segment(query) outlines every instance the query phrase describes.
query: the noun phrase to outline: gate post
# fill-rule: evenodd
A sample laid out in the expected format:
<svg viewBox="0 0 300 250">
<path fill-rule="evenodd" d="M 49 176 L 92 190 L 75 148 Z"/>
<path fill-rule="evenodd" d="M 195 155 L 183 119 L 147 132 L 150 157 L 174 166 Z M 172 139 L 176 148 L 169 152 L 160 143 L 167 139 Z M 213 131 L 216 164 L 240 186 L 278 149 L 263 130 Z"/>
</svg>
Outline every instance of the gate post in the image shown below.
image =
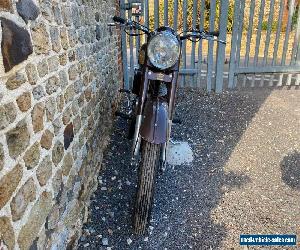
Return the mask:
<svg viewBox="0 0 300 250">
<path fill-rule="evenodd" d="M 215 92 L 217 93 L 221 93 L 223 89 L 223 84 L 224 78 L 223 80 L 224 69 L 224 65 L 226 49 L 226 45 L 224 44 L 218 43 L 217 48 L 216 72 L 215 82 L 216 80 L 215 87 L 216 85 Z M 228 12 L 229 6 L 229 0 L 224 0 L 219 4 L 221 4 L 220 8 L 219 29 L 220 34 L 219 35 L 219 39 L 225 41 L 226 41 L 227 35 Z"/>
<path fill-rule="evenodd" d="M 121 39 L 122 57 L 123 68 L 124 84 L 124 89 L 129 89 L 129 81 L 128 74 L 127 57 L 127 51 L 126 36 L 125 32 L 121 29 Z M 125 0 L 120 0 L 120 15 L 122 18 L 126 18 L 125 10 L 124 5 L 125 7 Z"/>
<path fill-rule="evenodd" d="M 230 58 L 229 67 L 228 84 L 228 88 L 233 88 L 234 86 L 234 80 L 236 67 L 236 63 L 237 45 L 238 32 L 239 24 L 239 16 L 240 10 L 241 0 L 236 0 L 235 0 L 234 9 L 234 17 L 232 33 L 231 40 L 231 47 Z M 246 1 L 244 0 L 242 0 L 242 1 Z"/>
<path fill-rule="evenodd" d="M 212 86 L 213 68 L 213 64 L 214 58 L 213 53 L 214 43 L 212 40 L 208 40 L 208 46 L 207 65 L 207 69 L 206 88 L 208 92 L 211 92 L 213 90 L 215 90 L 215 86 Z M 209 31 L 213 31 L 215 30 L 215 26 L 216 8 L 216 0 L 212 0 L 210 1 L 209 20 Z"/>
</svg>

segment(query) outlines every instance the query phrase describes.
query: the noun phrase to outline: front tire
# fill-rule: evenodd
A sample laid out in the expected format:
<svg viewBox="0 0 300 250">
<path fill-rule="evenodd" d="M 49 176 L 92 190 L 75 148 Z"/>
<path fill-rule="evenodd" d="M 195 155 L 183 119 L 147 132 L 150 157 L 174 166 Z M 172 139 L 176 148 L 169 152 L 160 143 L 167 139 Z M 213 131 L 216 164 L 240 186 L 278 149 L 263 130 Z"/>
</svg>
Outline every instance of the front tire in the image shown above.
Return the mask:
<svg viewBox="0 0 300 250">
<path fill-rule="evenodd" d="M 136 201 L 135 205 L 134 222 L 134 230 L 136 234 L 143 234 L 150 219 L 151 212 L 153 204 L 154 187 L 156 179 L 157 167 L 159 162 L 160 154 L 160 150 L 161 144 L 154 144 L 143 140 L 142 143 L 142 151 L 140 164 L 139 169 L 139 174 L 138 187 Z"/>
</svg>

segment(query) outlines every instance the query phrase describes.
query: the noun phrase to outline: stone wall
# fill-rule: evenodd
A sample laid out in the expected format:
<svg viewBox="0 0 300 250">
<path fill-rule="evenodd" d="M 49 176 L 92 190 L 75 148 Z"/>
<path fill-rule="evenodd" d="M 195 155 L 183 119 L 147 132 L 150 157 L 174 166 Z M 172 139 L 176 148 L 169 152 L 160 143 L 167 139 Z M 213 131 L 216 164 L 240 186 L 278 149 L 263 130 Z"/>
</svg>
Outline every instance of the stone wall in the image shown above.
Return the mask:
<svg viewBox="0 0 300 250">
<path fill-rule="evenodd" d="M 86 219 L 90 196 L 97 186 L 97 175 L 101 167 L 102 153 L 107 143 L 111 121 L 111 115 L 117 103 L 117 90 L 121 81 L 122 74 L 120 65 L 119 34 L 114 28 L 110 28 L 106 25 L 116 13 L 116 0 L 0 0 L 0 38 L 1 42 L 0 61 L 0 249 L 46 249 L 50 248 L 57 249 L 71 248 L 76 246 L 82 224 Z"/>
</svg>

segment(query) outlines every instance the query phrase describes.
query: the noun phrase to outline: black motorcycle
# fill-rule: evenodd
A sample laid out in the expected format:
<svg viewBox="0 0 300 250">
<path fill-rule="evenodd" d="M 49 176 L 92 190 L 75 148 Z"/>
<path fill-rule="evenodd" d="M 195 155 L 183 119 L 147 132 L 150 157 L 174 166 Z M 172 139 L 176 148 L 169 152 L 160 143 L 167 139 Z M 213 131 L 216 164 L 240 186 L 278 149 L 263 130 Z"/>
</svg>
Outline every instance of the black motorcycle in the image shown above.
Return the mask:
<svg viewBox="0 0 300 250">
<path fill-rule="evenodd" d="M 113 19 L 115 23 L 118 23 L 127 30 L 131 30 L 130 35 L 139 35 L 143 34 L 147 35 L 146 43 L 141 46 L 138 58 L 139 68 L 135 70 L 134 78 L 131 90 L 121 90 L 121 92 L 126 92 L 131 95 L 132 93 L 135 98 L 130 97 L 131 103 L 131 110 L 126 114 L 117 112 L 117 115 L 124 117 L 132 121 L 129 131 L 129 136 L 133 141 L 133 147 L 132 151 L 133 159 L 138 159 L 139 163 L 139 172 L 138 187 L 135 206 L 134 219 L 134 231 L 138 234 L 143 234 L 149 221 L 150 217 L 153 200 L 154 186 L 158 167 L 164 167 L 166 160 L 166 152 L 171 132 L 172 123 L 181 121 L 173 119 L 173 115 L 177 85 L 181 54 L 182 40 L 189 39 L 195 42 L 203 39 L 214 40 L 222 43 L 226 42 L 213 38 L 219 35 L 219 31 L 209 32 L 194 30 L 187 32 L 183 35 L 178 35 L 171 27 L 160 27 L 152 32 L 146 27 L 134 21 L 115 16 Z M 138 33 L 132 34 L 133 29 Z"/>
</svg>

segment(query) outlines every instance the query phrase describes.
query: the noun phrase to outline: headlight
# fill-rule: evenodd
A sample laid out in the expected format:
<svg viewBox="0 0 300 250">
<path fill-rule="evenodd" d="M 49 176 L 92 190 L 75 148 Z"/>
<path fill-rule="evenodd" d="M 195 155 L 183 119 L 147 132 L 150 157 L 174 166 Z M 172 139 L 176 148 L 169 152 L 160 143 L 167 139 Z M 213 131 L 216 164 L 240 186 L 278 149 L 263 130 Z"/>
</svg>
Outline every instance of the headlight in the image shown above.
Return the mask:
<svg viewBox="0 0 300 250">
<path fill-rule="evenodd" d="M 160 69 L 166 69 L 171 67 L 174 66 L 178 59 L 180 54 L 180 45 L 175 35 L 168 31 L 163 31 L 151 38 L 147 50 L 148 56 L 150 60 L 153 65 L 154 66 Z"/>
</svg>

